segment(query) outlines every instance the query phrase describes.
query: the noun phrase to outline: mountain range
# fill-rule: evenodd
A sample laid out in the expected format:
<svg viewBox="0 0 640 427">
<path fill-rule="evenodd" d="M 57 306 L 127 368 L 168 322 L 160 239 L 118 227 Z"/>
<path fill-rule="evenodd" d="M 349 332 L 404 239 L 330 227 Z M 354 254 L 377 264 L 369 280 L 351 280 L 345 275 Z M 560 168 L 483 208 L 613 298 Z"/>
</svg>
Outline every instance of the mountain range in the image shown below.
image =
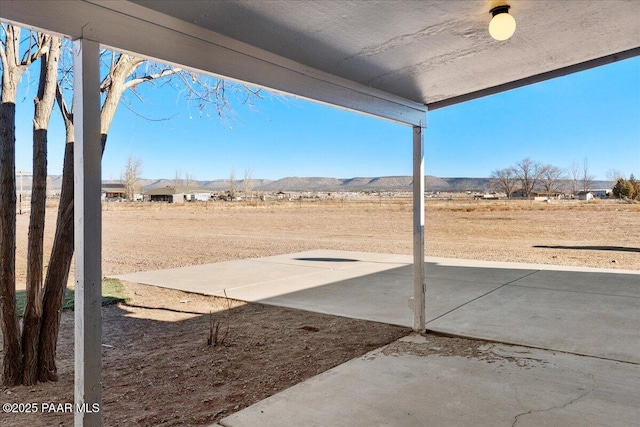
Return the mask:
<svg viewBox="0 0 640 427">
<path fill-rule="evenodd" d="M 251 191 L 275 192 L 282 191 L 338 192 L 363 191 L 412 191 L 412 176 L 386 176 L 384 177 L 365 177 L 343 178 L 319 177 L 286 177 L 278 180 L 258 179 L 251 179 L 249 187 Z M 485 191 L 491 188 L 491 178 L 456 177 L 450 178 L 441 178 L 433 176 L 425 176 L 425 191 L 444 191 L 449 192 L 472 191 Z M 215 180 L 194 180 L 189 184 L 211 191 L 224 191 L 230 189 L 230 181 L 226 179 L 219 179 Z M 137 181 L 144 190 L 176 185 L 176 181 L 172 179 L 141 179 Z M 61 175 L 49 175 L 48 184 L 49 191 L 60 191 L 62 179 Z M 31 176 L 23 176 L 22 181 L 22 187 L 24 191 L 31 192 Z M 593 188 L 611 188 L 612 184 L 608 181 L 594 181 Z M 244 180 L 236 180 L 236 186 L 237 190 L 245 190 Z M 20 189 L 20 176 L 17 180 L 18 192 Z M 104 183 L 119 182 L 111 180 L 105 180 Z M 184 181 L 178 184 L 183 186 L 187 184 Z"/>
</svg>

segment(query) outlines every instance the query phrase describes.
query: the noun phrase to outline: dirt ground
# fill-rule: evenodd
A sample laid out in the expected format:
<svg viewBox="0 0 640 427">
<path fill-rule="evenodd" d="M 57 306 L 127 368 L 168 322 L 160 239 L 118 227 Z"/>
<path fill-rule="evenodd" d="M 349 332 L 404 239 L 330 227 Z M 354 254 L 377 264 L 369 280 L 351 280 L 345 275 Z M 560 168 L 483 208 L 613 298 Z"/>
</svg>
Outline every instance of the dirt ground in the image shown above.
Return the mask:
<svg viewBox="0 0 640 427">
<path fill-rule="evenodd" d="M 130 283 L 124 284 L 130 300 L 125 304 L 103 308 L 103 424 L 109 426 L 185 426 L 208 425 L 255 402 L 368 351 L 391 342 L 408 333 L 406 328 L 256 304 L 248 304 Z M 109 203 L 103 207 L 103 275 L 107 275 L 296 252 L 313 249 L 332 249 L 411 254 L 412 209 L 408 201 L 386 200 L 339 203 L 313 202 L 289 202 L 249 205 L 221 202 L 182 205 Z M 640 205 L 609 203 L 557 203 L 446 201 L 428 201 L 426 215 L 427 255 L 462 258 L 587 266 L 640 270 Z M 0 403 L 73 403 L 73 313 L 64 312 L 58 349 L 60 382 L 0 390 Z M 45 414 L 0 414 L 0 426 L 33 426 L 72 425 L 72 414 L 49 413 Z M 28 215 L 18 217 L 18 287 L 24 287 Z M 221 345 L 206 345 L 212 321 L 221 322 L 221 335 L 228 331 Z M 45 253 L 50 251 L 56 209 L 49 209 Z M 461 340 L 454 346 L 461 355 L 478 344 L 470 340 Z"/>
<path fill-rule="evenodd" d="M 140 203 L 130 204 L 111 202 L 103 206 L 103 272 L 105 276 L 157 269 L 274 255 L 314 249 L 332 249 L 404 254 L 412 254 L 412 208 L 409 200 L 374 201 L 336 202 L 288 202 L 251 205 L 217 202 L 177 205 Z M 498 201 L 455 201 L 428 201 L 426 205 L 426 252 L 428 256 L 582 266 L 621 269 L 640 269 L 640 204 L 627 204 L 612 202 L 572 202 L 558 203 Z M 18 219 L 17 274 L 19 287 L 24 286 L 28 215 L 20 215 Z M 50 252 L 55 222 L 55 209 L 53 205 L 48 211 L 46 231 L 45 254 Z"/>
</svg>

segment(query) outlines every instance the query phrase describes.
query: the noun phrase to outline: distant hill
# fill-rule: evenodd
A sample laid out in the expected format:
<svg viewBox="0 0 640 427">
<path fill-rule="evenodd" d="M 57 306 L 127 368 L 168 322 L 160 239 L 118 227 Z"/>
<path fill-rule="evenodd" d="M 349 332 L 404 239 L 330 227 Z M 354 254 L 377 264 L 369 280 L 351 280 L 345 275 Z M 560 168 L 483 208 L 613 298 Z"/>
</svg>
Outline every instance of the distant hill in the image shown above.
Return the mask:
<svg viewBox="0 0 640 427">
<path fill-rule="evenodd" d="M 337 191 L 343 184 L 345 180 L 343 179 L 320 177 L 286 177 L 268 184 L 261 188 L 256 188 L 256 190 L 265 191 Z"/>
<path fill-rule="evenodd" d="M 275 181 L 266 179 L 252 179 L 250 187 L 254 191 L 274 192 L 285 191 L 333 192 L 346 191 L 412 191 L 412 176 L 387 176 L 385 177 L 364 177 L 342 178 L 320 177 L 286 177 Z M 452 192 L 469 191 L 482 192 L 490 189 L 490 178 L 459 177 L 443 178 L 432 176 L 425 176 L 425 191 L 439 191 Z M 224 191 L 229 189 L 230 184 L 228 179 L 219 179 L 217 180 L 203 180 L 193 181 L 194 185 L 210 191 Z M 144 190 L 176 185 L 174 179 L 142 179 L 138 181 Z M 49 175 L 48 180 L 48 191 L 59 192 L 61 188 L 62 175 Z M 22 187 L 25 192 L 31 192 L 31 176 L 23 176 L 22 181 Z M 598 189 L 611 188 L 613 184 L 608 181 L 595 181 L 593 187 Z M 237 180 L 235 185 L 239 191 L 245 187 L 243 180 Z M 20 189 L 20 179 L 18 176 L 17 181 L 18 192 Z M 104 183 L 120 182 L 112 180 L 103 180 Z M 179 185 L 185 185 L 184 181 Z"/>
</svg>

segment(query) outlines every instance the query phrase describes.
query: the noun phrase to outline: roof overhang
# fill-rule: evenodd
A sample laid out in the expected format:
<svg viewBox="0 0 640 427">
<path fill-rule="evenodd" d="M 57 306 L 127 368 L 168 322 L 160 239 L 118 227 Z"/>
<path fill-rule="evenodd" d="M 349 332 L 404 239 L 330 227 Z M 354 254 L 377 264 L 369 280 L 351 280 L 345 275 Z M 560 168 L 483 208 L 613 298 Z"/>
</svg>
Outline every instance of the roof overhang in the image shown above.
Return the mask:
<svg viewBox="0 0 640 427">
<path fill-rule="evenodd" d="M 322 1 L 304 2 L 270 1 L 122 1 L 70 0 L 42 1 L 2 0 L 0 15 L 4 20 L 74 38 L 88 38 L 109 47 L 157 60 L 407 124 L 424 126 L 426 109 L 435 109 L 639 55 L 640 51 L 640 2 L 632 0 L 584 0 L 580 1 L 532 0 L 508 1 L 519 25 L 515 35 L 506 42 L 496 42 L 488 35 L 489 11 L 496 2 L 487 0 L 375 2 Z"/>
</svg>

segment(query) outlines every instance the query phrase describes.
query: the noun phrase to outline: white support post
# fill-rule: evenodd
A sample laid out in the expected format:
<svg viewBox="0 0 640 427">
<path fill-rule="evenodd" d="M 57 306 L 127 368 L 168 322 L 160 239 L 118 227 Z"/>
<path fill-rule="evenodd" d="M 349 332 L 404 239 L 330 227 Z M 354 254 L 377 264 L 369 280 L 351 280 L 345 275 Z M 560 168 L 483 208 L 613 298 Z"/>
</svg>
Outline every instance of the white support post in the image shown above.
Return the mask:
<svg viewBox="0 0 640 427">
<path fill-rule="evenodd" d="M 75 131 L 74 155 L 75 265 L 75 388 L 74 421 L 76 427 L 101 426 L 101 337 L 102 333 L 101 314 L 101 157 L 99 71 L 99 43 L 84 39 L 78 39 L 73 42 L 74 74 L 74 99 L 73 103 Z"/>
<path fill-rule="evenodd" d="M 425 269 L 425 233 L 424 229 L 425 221 L 424 187 L 424 141 L 423 130 L 421 126 L 413 126 L 413 256 L 413 271 L 414 281 L 413 310 L 414 314 L 413 319 L 413 329 L 418 332 L 424 332 L 426 327 L 425 320 L 425 290 L 426 286 Z"/>
</svg>

